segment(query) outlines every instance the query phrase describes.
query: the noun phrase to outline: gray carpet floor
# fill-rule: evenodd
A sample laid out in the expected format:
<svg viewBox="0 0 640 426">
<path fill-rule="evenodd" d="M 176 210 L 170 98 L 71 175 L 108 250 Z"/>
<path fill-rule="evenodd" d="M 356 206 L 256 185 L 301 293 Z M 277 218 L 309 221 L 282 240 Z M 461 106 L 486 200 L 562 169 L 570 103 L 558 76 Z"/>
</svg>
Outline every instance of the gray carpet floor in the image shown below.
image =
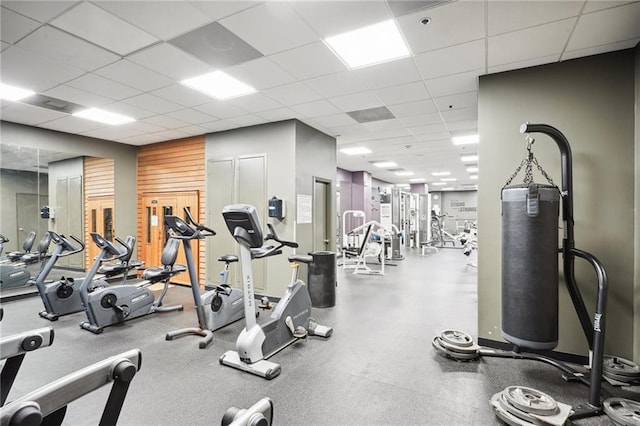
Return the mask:
<svg viewBox="0 0 640 426">
<path fill-rule="evenodd" d="M 335 334 L 328 339 L 312 337 L 288 347 L 271 359 L 282 366 L 282 375 L 270 381 L 220 365 L 217 357 L 234 347 L 235 340 L 243 326 L 242 320 L 216 332 L 213 345 L 205 350 L 198 349 L 195 336 L 165 342 L 164 335 L 168 331 L 197 324 L 190 290 L 182 286 L 170 289 L 164 304 L 184 303 L 185 311 L 152 315 L 107 328 L 101 336 L 79 329 L 78 324 L 85 318 L 83 313 L 72 314 L 52 323 L 37 317 L 42 302 L 36 297 L 2 303 L 5 317 L 0 324 L 2 336 L 50 325 L 55 329 L 55 340 L 52 346 L 28 354 L 9 396 L 10 400 L 82 367 L 128 349 L 139 348 L 143 355 L 142 368 L 133 380 L 120 417 L 121 425 L 217 425 L 229 406 L 247 407 L 266 395 L 275 403 L 274 425 L 500 425 L 488 402 L 491 395 L 511 385 L 534 387 L 569 405 L 587 402 L 589 389 L 585 385 L 564 382 L 558 369 L 533 361 L 487 358 L 472 362 L 456 362 L 437 355 L 431 346 L 431 339 L 445 329 L 461 329 L 475 336 L 477 320 L 476 270 L 459 250 L 445 249 L 425 257 L 414 251 L 395 266 L 387 266 L 385 276 L 353 275 L 339 268 L 336 307 L 314 310 L 312 314 L 320 323 L 332 326 Z M 70 425 L 97 425 L 109 389 L 105 387 L 71 404 L 64 424 Z M 640 391 L 615 389 L 605 384 L 604 390 L 615 395 L 640 400 Z M 576 425 L 609 425 L 609 420 L 604 416 L 577 421 Z"/>
</svg>

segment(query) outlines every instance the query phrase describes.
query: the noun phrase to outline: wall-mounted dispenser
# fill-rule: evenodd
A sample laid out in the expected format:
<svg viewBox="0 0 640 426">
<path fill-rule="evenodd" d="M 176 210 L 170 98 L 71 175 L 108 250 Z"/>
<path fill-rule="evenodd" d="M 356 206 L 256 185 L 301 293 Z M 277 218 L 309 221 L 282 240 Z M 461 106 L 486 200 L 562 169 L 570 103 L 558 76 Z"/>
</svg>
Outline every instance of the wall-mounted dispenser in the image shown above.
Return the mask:
<svg viewBox="0 0 640 426">
<path fill-rule="evenodd" d="M 282 220 L 285 216 L 285 208 L 286 204 L 285 204 L 284 200 L 277 198 L 275 196 L 268 200 L 268 216 Z"/>
<path fill-rule="evenodd" d="M 54 210 L 50 206 L 46 205 L 41 208 L 40 214 L 42 219 L 54 219 L 55 217 Z"/>
</svg>

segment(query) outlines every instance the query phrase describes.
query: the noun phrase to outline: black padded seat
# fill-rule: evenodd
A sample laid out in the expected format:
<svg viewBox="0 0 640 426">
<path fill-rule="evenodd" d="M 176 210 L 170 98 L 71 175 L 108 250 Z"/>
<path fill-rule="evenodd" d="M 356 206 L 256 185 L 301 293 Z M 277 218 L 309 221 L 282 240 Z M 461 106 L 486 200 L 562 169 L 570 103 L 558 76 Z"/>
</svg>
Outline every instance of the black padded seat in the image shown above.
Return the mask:
<svg viewBox="0 0 640 426">
<path fill-rule="evenodd" d="M 104 275 L 108 278 L 122 274 L 127 272 L 132 269 L 139 268 L 143 266 L 144 262 L 138 260 L 134 260 L 127 263 L 108 263 L 104 264 L 99 268 L 98 273 Z"/>
<path fill-rule="evenodd" d="M 302 263 L 309 264 L 313 261 L 313 257 L 309 255 L 291 255 L 287 258 L 289 262 L 298 262 Z"/>
<path fill-rule="evenodd" d="M 146 269 L 143 274 L 143 279 L 153 283 L 164 281 L 179 273 L 185 272 L 187 269 L 185 265 L 174 265 L 173 268 L 153 267 Z"/>
<path fill-rule="evenodd" d="M 231 263 L 238 262 L 238 257 L 234 255 L 226 255 L 218 257 L 218 261 L 219 261 L 227 263 Z"/>
<path fill-rule="evenodd" d="M 31 250 L 35 241 L 36 235 L 35 231 L 31 231 L 24 240 L 23 245 L 23 251 L 18 251 L 12 252 L 7 254 L 7 258 L 12 262 L 15 262 L 21 259 L 24 255 L 29 253 Z"/>
</svg>

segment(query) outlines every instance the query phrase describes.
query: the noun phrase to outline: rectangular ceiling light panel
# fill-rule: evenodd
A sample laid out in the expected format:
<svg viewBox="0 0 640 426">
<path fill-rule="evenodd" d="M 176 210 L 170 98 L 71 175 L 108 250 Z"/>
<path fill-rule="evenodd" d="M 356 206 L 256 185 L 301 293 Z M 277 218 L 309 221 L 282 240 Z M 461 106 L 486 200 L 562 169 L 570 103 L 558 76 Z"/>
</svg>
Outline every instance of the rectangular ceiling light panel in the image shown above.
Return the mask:
<svg viewBox="0 0 640 426">
<path fill-rule="evenodd" d="M 410 51 L 401 34 L 394 20 L 389 20 L 383 22 L 358 29 L 331 37 L 327 37 L 324 42 L 350 69 L 356 69 L 410 56 Z"/>
<path fill-rule="evenodd" d="M 408 171 L 399 171 L 395 173 L 398 176 L 410 176 L 414 175 L 414 172 Z"/>
<path fill-rule="evenodd" d="M 433 172 L 432 175 L 435 176 L 447 176 L 451 175 L 451 172 L 447 171 L 442 171 L 444 172 Z"/>
<path fill-rule="evenodd" d="M 119 125 L 128 123 L 136 121 L 132 118 L 96 108 L 90 108 L 85 110 L 77 112 L 71 115 L 78 117 L 106 124 L 113 125 Z"/>
<path fill-rule="evenodd" d="M 461 156 L 461 161 L 466 162 L 477 162 L 478 160 L 478 155 L 467 155 L 465 156 Z"/>
<path fill-rule="evenodd" d="M 454 145 L 464 145 L 475 144 L 479 143 L 479 135 L 475 134 L 473 135 L 469 135 L 452 137 L 452 141 Z"/>
<path fill-rule="evenodd" d="M 351 148 L 344 148 L 340 150 L 343 153 L 347 155 L 359 155 L 368 154 L 372 152 L 367 148 L 365 147 L 353 147 Z"/>
<path fill-rule="evenodd" d="M 376 167 L 383 168 L 396 167 L 397 165 L 397 164 L 393 162 L 388 161 L 386 162 L 377 162 L 372 164 Z"/>
<path fill-rule="evenodd" d="M 214 72 L 202 75 L 181 81 L 181 84 L 220 100 L 229 99 L 257 92 L 254 88 L 236 79 L 221 71 Z"/>
<path fill-rule="evenodd" d="M 33 91 L 12 86 L 4 84 L 5 83 L 0 83 L 0 99 L 11 101 L 18 101 L 27 97 L 31 96 L 35 94 Z"/>
</svg>

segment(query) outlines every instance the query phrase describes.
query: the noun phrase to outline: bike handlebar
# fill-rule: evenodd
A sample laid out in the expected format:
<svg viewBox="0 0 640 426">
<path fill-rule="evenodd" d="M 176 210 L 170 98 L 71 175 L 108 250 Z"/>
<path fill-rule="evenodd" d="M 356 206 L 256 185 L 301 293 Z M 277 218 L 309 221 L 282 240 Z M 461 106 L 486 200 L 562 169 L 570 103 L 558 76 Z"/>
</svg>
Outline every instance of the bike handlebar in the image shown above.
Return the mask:
<svg viewBox="0 0 640 426">
<path fill-rule="evenodd" d="M 51 236 L 51 240 L 57 245 L 62 245 L 64 250 L 68 250 L 68 253 L 62 253 L 57 257 L 64 257 L 73 255 L 80 252 L 84 250 L 85 246 L 84 242 L 72 234 L 69 235 L 73 240 L 79 244 L 79 248 L 74 247 L 65 236 L 57 233 L 53 231 L 49 231 L 49 235 Z"/>
<path fill-rule="evenodd" d="M 277 242 L 282 246 L 279 247 L 283 247 L 285 246 L 293 248 L 298 248 L 299 246 L 297 242 L 282 240 L 279 238 L 272 224 L 268 223 L 267 225 L 269 229 L 269 234 L 266 235 L 264 239 L 265 241 L 269 240 L 273 240 Z"/>
</svg>

